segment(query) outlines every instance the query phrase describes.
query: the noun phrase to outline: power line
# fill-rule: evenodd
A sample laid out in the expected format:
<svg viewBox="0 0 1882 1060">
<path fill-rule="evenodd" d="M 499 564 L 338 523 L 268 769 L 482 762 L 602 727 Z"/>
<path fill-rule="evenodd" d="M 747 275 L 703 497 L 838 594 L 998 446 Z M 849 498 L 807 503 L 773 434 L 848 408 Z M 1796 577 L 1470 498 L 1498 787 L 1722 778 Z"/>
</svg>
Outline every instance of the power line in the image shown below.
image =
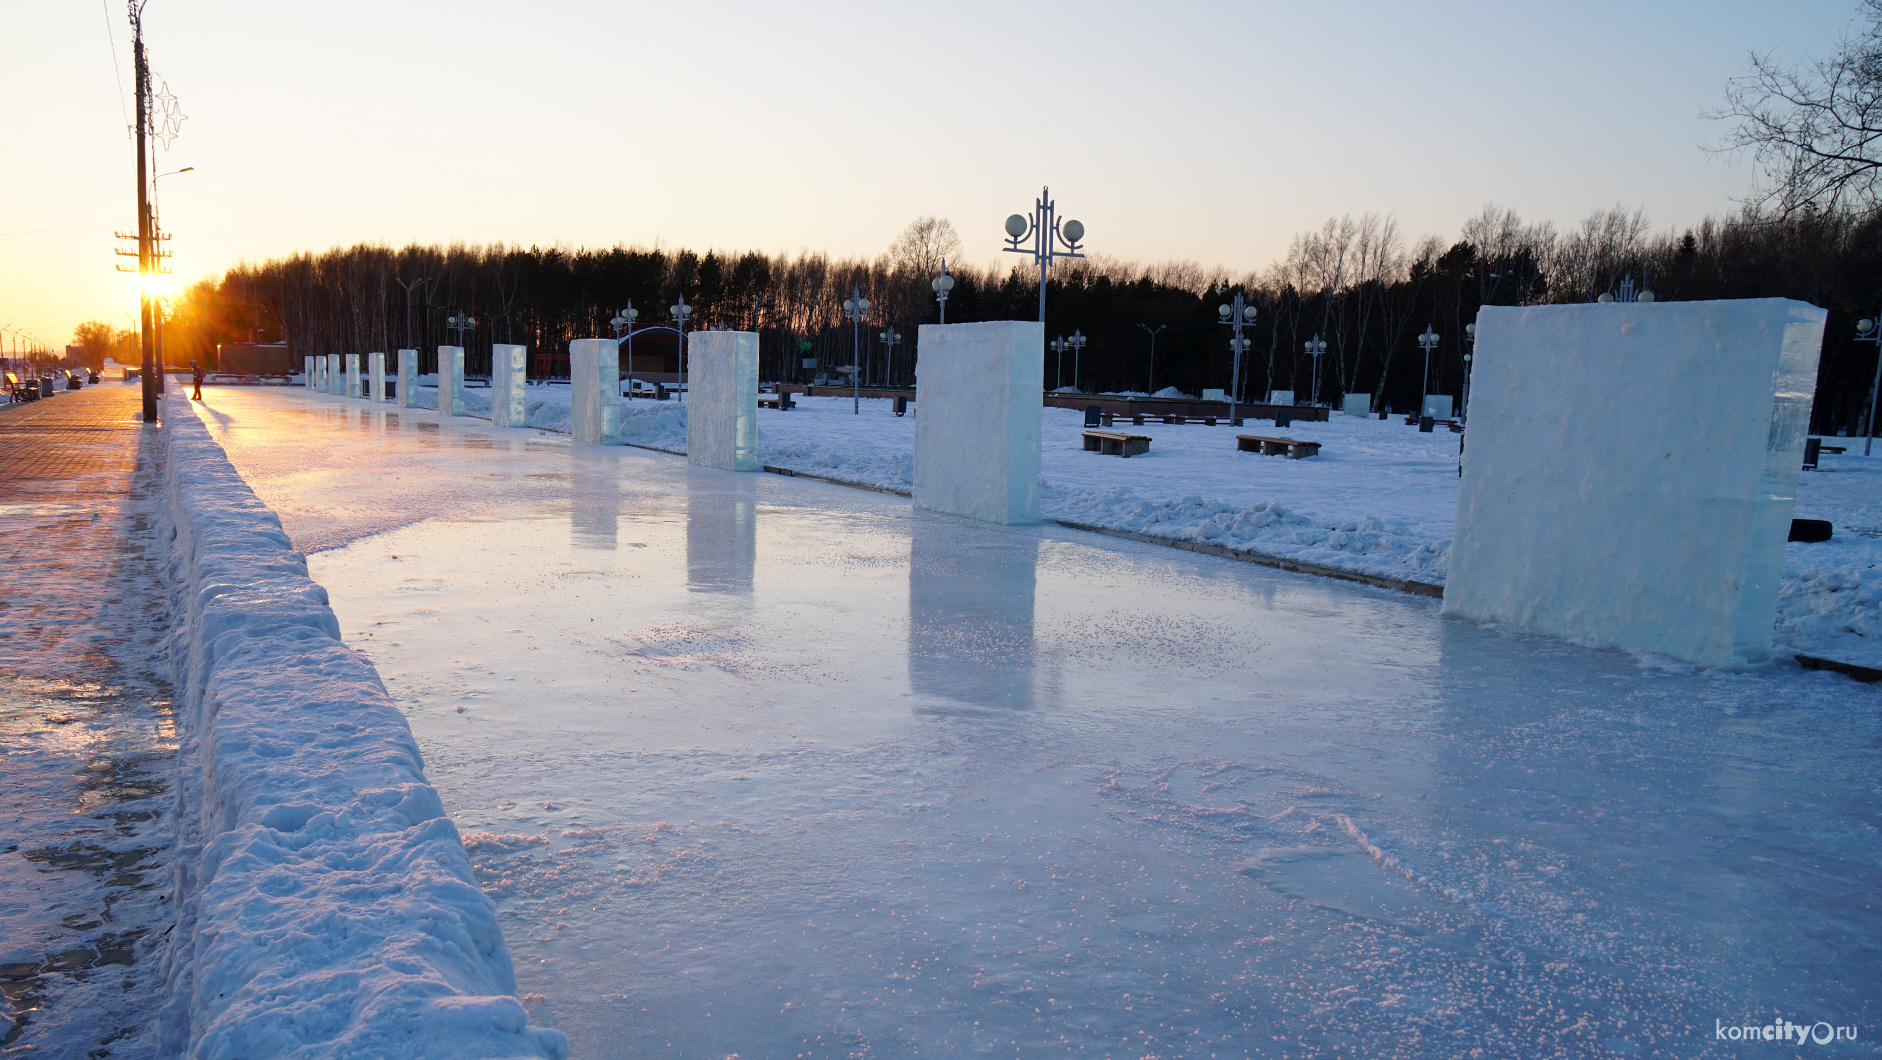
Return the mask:
<svg viewBox="0 0 1882 1060">
<path fill-rule="evenodd" d="M 118 96 L 121 112 L 128 134 L 131 124 L 126 104 L 120 65 L 115 52 L 115 35 L 111 27 L 111 18 L 109 8 L 109 0 L 101 0 L 101 6 L 104 14 L 114 73 L 118 86 Z"/>
<path fill-rule="evenodd" d="M 105 223 L 13 232 L 0 233 L 0 238 L 81 230 L 97 228 L 122 226 L 125 222 Z"/>
</svg>

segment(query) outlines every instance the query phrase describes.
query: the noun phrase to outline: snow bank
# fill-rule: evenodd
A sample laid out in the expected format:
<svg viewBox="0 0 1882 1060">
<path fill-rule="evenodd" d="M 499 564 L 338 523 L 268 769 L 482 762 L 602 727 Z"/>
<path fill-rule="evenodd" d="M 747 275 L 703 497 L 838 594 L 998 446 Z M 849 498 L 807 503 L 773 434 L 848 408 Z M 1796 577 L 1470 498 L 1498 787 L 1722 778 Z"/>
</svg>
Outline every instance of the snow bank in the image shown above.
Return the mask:
<svg viewBox="0 0 1882 1060">
<path fill-rule="evenodd" d="M 477 887 L 456 829 L 424 775 L 416 742 L 369 661 L 342 644 L 336 618 L 272 513 L 239 477 L 176 389 L 164 407 L 165 573 L 175 619 L 172 634 L 179 739 L 177 917 L 165 968 L 164 1046 L 192 1057 L 566 1057 L 567 1040 L 560 1032 L 529 1026 L 492 903 Z"/>
</svg>

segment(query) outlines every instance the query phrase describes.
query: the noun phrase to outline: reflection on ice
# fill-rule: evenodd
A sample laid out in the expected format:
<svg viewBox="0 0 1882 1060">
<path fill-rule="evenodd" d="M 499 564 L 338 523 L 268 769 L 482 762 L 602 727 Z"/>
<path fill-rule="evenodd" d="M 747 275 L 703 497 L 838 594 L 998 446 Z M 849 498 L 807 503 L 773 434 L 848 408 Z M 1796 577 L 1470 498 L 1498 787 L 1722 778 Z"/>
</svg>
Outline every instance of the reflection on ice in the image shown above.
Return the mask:
<svg viewBox="0 0 1882 1060">
<path fill-rule="evenodd" d="M 976 527 L 969 531 L 959 519 L 918 511 L 912 518 L 908 583 L 908 677 L 913 691 L 970 706 L 997 710 L 1030 709 L 1034 698 L 1034 618 L 1039 541 L 1034 534 Z"/>
<path fill-rule="evenodd" d="M 757 553 L 757 508 L 754 483 L 748 475 L 705 469 L 690 471 L 690 475 L 711 479 L 710 487 L 686 494 L 686 565 L 688 586 L 695 592 L 748 594 L 752 592 Z"/>
<path fill-rule="evenodd" d="M 611 552 L 617 549 L 619 508 L 621 502 L 616 469 L 611 462 L 586 449 L 574 449 L 569 458 L 571 490 L 569 494 L 571 541 L 576 548 Z"/>
</svg>

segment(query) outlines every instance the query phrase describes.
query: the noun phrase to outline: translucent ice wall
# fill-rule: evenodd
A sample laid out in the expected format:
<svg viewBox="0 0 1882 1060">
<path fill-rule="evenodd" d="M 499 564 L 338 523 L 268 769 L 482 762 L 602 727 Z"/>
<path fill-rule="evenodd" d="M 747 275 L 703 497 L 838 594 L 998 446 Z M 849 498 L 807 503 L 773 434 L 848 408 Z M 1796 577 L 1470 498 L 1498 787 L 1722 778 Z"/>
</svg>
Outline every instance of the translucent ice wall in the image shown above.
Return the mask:
<svg viewBox="0 0 1882 1060">
<path fill-rule="evenodd" d="M 345 397 L 356 398 L 361 396 L 361 373 L 360 356 L 356 354 L 345 354 Z"/>
<path fill-rule="evenodd" d="M 385 354 L 381 352 L 371 352 L 368 356 L 368 399 L 373 402 L 383 402 L 385 398 Z"/>
<path fill-rule="evenodd" d="M 418 351 L 414 349 L 400 349 L 397 354 L 397 367 L 398 377 L 395 397 L 398 407 L 416 407 L 416 396 L 418 373 Z"/>
<path fill-rule="evenodd" d="M 914 457 L 913 499 L 921 507 L 1001 523 L 1025 523 L 1038 521 L 1044 349 L 1042 323 L 994 321 L 948 325 L 920 325 Z"/>
<path fill-rule="evenodd" d="M 515 344 L 492 344 L 491 402 L 491 417 L 494 427 L 523 427 L 525 419 L 525 371 L 527 347 Z"/>
<path fill-rule="evenodd" d="M 612 339 L 578 339 L 570 342 L 571 400 L 571 433 L 575 441 L 591 444 L 618 445 L 620 406 L 619 373 L 619 345 Z"/>
<path fill-rule="evenodd" d="M 758 471 L 757 444 L 758 334 L 750 332 L 702 331 L 689 335 L 689 365 L 687 399 L 687 450 L 690 463 L 737 471 Z"/>
<path fill-rule="evenodd" d="M 438 412 L 447 416 L 465 416 L 464 395 L 464 348 L 457 346 L 439 346 L 437 370 Z"/>
<path fill-rule="evenodd" d="M 335 395 L 342 393 L 343 372 L 340 354 L 326 355 L 326 369 L 325 380 L 327 393 Z"/>
<path fill-rule="evenodd" d="M 315 358 L 308 354 L 304 359 L 303 387 L 308 390 L 316 389 L 318 381 L 315 366 Z"/>
<path fill-rule="evenodd" d="M 1444 604 L 1446 614 L 1522 626 L 1574 640 L 1723 667 L 1769 659 L 1778 587 L 1825 322 L 1825 310 L 1784 298 L 1737 301 L 1484 308 L 1479 317 L 1465 462 Z"/>
</svg>

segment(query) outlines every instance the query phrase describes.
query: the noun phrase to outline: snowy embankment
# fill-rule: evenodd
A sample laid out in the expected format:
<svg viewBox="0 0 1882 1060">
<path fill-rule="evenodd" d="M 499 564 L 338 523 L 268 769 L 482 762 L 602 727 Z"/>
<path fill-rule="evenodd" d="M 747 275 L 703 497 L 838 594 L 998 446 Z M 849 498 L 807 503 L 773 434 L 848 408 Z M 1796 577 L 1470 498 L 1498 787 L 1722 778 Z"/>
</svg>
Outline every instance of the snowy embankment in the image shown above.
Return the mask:
<svg viewBox="0 0 1882 1060">
<path fill-rule="evenodd" d="M 1397 418 L 1386 421 L 1336 415 L 1327 422 L 1299 421 L 1278 433 L 1270 422 L 1252 422 L 1242 430 L 1322 442 L 1320 455 L 1299 461 L 1234 452 L 1233 430 L 1192 424 L 1117 428 L 1154 436 L 1150 453 L 1123 461 L 1082 451 L 1082 415 L 1075 409 L 1048 408 L 1043 412 L 1042 509 L 1046 517 L 1075 524 L 1251 553 L 1377 578 L 1442 586 L 1446 578 L 1457 496 L 1458 436 L 1442 430 L 1423 435 Z M 1777 641 L 1797 651 L 1882 667 L 1882 457 L 1864 459 L 1852 452 L 1823 457 L 1823 470 L 1800 478 L 1797 516 L 1829 519 L 1837 529 L 1831 543 L 1789 545 L 1779 605 Z M 887 401 L 864 399 L 856 416 L 849 398 L 799 398 L 797 412 L 761 411 L 759 442 L 761 463 L 852 484 L 905 493 L 912 485 L 913 415 L 894 417 Z M 686 446 L 685 409 L 681 402 L 624 401 L 622 441 L 683 454 Z M 568 431 L 567 387 L 529 387 L 529 426 Z M 467 412 L 487 416 L 488 390 L 467 392 Z M 420 404 L 436 408 L 435 390 L 423 389 Z"/>
<path fill-rule="evenodd" d="M 416 742 L 368 659 L 342 644 L 337 619 L 273 514 L 242 481 L 177 388 L 163 410 L 165 500 L 161 514 L 167 588 L 177 620 L 171 633 L 179 740 L 177 915 L 166 966 L 165 1046 L 195 1058 L 266 1056 L 566 1057 L 563 1034 L 528 1025 L 493 905 L 477 886 L 458 834 L 424 774 Z"/>
</svg>

